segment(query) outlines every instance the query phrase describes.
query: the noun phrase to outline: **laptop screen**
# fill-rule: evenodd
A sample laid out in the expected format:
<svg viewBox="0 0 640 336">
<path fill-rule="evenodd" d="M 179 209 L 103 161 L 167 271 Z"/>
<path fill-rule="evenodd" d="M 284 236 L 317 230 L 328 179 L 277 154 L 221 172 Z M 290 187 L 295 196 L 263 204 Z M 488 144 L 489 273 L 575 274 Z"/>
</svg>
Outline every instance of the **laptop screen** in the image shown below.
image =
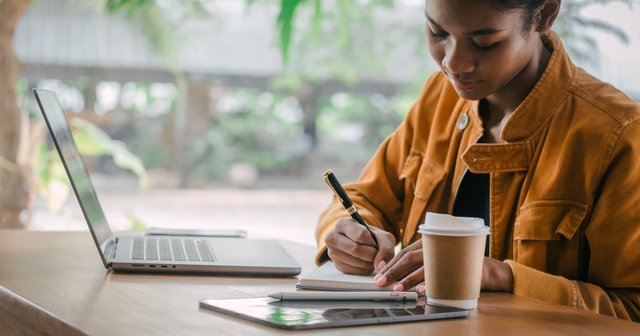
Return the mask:
<svg viewBox="0 0 640 336">
<path fill-rule="evenodd" d="M 78 200 L 84 216 L 92 234 L 95 242 L 101 252 L 101 256 L 106 268 L 107 260 L 105 253 L 106 249 L 112 234 L 98 199 L 86 168 L 71 134 L 70 128 L 65 118 L 64 113 L 54 92 L 38 89 L 34 89 L 33 91 L 50 133 L 63 164 L 75 194 Z"/>
</svg>

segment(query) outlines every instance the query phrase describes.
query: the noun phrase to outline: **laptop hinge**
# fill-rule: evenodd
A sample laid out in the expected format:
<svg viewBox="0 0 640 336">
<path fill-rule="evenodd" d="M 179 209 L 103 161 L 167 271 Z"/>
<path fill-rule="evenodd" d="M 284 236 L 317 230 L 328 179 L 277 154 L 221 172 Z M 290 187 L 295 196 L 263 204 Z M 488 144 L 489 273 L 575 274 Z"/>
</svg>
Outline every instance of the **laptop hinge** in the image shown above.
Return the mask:
<svg viewBox="0 0 640 336">
<path fill-rule="evenodd" d="M 105 254 L 108 264 L 111 265 L 111 260 L 115 259 L 117 247 L 117 242 L 118 238 L 117 237 L 115 238 L 109 239 L 105 247 Z"/>
</svg>

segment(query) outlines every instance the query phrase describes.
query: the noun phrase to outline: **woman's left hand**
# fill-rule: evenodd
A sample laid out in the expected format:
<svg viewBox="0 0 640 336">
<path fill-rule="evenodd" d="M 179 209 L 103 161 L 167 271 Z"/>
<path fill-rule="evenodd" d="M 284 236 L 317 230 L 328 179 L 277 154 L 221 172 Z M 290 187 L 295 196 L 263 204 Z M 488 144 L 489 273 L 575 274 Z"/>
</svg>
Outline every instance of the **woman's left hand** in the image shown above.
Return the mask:
<svg viewBox="0 0 640 336">
<path fill-rule="evenodd" d="M 374 278 L 379 287 L 386 287 L 393 283 L 393 291 L 404 291 L 424 282 L 422 240 L 418 240 L 410 245 L 403 249 L 386 264 L 382 261 L 379 265 L 374 265 L 378 271 Z"/>
<path fill-rule="evenodd" d="M 422 244 L 422 240 L 418 240 L 400 251 L 393 259 L 386 264 L 382 263 L 374 266 L 379 270 L 375 278 L 379 287 L 386 287 L 393 283 L 393 291 L 404 291 L 414 287 L 420 293 L 424 292 L 424 276 Z M 491 291 L 512 292 L 513 275 L 510 266 L 498 260 L 484 256 L 481 286 L 481 290 L 486 291 Z"/>
<path fill-rule="evenodd" d="M 483 291 L 498 292 L 507 292 L 511 293 L 513 290 L 513 274 L 510 266 L 502 261 L 488 257 L 484 257 L 482 276 L 481 289 Z"/>
</svg>

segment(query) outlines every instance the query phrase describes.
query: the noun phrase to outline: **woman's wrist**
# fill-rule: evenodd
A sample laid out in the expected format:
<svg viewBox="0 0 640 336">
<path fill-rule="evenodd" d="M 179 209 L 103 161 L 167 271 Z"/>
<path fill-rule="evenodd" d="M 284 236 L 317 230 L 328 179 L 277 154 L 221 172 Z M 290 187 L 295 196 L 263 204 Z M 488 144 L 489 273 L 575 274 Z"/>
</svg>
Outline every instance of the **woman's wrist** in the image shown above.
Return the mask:
<svg viewBox="0 0 640 336">
<path fill-rule="evenodd" d="M 492 258 L 485 257 L 483 269 L 482 290 L 497 292 L 507 292 L 511 293 L 513 290 L 513 275 L 511 267 L 508 264 Z"/>
<path fill-rule="evenodd" d="M 511 268 L 508 264 L 503 262 L 499 262 L 503 271 L 499 275 L 501 279 L 500 280 L 501 287 L 498 291 L 506 292 L 511 293 L 513 292 L 513 273 Z"/>
</svg>

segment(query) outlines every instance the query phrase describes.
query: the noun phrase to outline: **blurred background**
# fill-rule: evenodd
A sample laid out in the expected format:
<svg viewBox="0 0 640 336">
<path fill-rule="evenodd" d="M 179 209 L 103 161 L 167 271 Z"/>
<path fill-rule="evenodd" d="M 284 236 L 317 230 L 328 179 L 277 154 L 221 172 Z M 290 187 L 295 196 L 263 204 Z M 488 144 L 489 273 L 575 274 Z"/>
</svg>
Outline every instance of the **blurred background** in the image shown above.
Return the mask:
<svg viewBox="0 0 640 336">
<path fill-rule="evenodd" d="M 426 79 L 437 68 L 426 52 L 424 0 L 106 0 L 0 0 L 0 226 L 40 230 L 87 230 L 30 89 L 37 87 L 54 90 L 62 103 L 112 229 L 141 231 L 148 227 L 244 229 L 254 236 L 282 238 L 312 244 L 316 218 L 332 197 L 320 175 L 330 167 L 344 183 L 355 180 L 378 144 L 394 130 L 408 111 Z M 577 64 L 603 80 L 612 83 L 636 101 L 640 100 L 640 11 L 637 0 L 565 0 L 556 29 Z"/>
</svg>

